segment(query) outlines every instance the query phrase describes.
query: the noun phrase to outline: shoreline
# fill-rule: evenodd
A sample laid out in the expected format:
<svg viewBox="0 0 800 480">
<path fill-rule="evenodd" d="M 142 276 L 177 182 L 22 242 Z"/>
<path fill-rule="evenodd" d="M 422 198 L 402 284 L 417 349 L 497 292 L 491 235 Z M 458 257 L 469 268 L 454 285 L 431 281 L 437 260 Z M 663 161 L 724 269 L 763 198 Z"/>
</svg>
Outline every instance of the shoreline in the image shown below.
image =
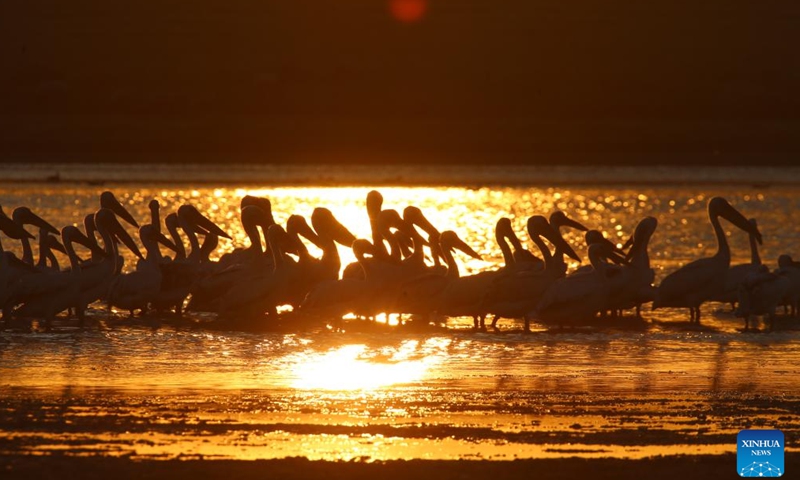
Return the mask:
<svg viewBox="0 0 800 480">
<path fill-rule="evenodd" d="M 223 185 L 251 185 L 332 187 L 337 186 L 459 186 L 475 187 L 496 186 L 531 186 L 536 187 L 604 185 L 646 185 L 657 186 L 680 185 L 711 185 L 750 186 L 758 188 L 800 185 L 800 168 L 792 166 L 731 166 L 727 167 L 666 165 L 642 166 L 618 165 L 589 166 L 585 165 L 546 166 L 516 165 L 435 165 L 391 164 L 378 167 L 366 165 L 349 165 L 337 166 L 321 164 L 297 165 L 269 164 L 183 164 L 179 165 L 140 163 L 133 164 L 8 163 L 0 165 L 0 177 L 3 183 L 87 184 L 94 185 L 119 184 L 195 184 L 204 186 Z"/>
</svg>

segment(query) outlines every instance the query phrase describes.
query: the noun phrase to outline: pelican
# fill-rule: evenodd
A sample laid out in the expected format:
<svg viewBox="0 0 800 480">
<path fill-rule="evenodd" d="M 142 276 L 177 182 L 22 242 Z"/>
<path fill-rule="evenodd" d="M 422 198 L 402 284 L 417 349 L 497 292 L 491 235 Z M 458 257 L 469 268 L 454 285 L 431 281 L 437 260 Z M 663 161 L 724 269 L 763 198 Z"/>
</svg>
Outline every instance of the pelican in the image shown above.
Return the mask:
<svg viewBox="0 0 800 480">
<path fill-rule="evenodd" d="M 650 266 L 648 251 L 649 242 L 658 225 L 657 219 L 648 215 L 637 224 L 633 235 L 630 249 L 626 257 L 627 263 L 622 263 L 617 277 L 613 283 L 607 301 L 605 310 L 612 310 L 616 315 L 617 311 L 635 307 L 637 317 L 641 317 L 641 304 L 652 301 L 655 294 L 655 289 L 652 285 L 655 278 L 655 272 Z M 619 251 L 614 245 L 608 242 L 612 254 L 609 259 L 614 260 Z"/>
<path fill-rule="evenodd" d="M 100 196 L 100 209 L 104 208 L 108 209 L 134 227 L 138 229 L 139 225 L 133 217 L 117 199 L 111 191 L 103 191 Z"/>
<path fill-rule="evenodd" d="M 119 275 L 112 280 L 107 299 L 109 307 L 113 306 L 129 311 L 132 317 L 135 309 L 139 309 L 143 312 L 147 310 L 149 304 L 156 300 L 161 289 L 162 277 L 161 266 L 163 259 L 158 243 L 174 250 L 176 248 L 158 229 L 155 224 L 146 224 L 139 228 L 139 235 L 146 252 L 145 257 L 137 262 L 136 271 Z"/>
<path fill-rule="evenodd" d="M 466 301 L 472 304 L 478 304 L 479 300 L 472 291 L 465 299 L 462 293 L 464 284 L 459 285 L 460 275 L 457 263 L 452 252 L 457 249 L 476 259 L 482 258 L 452 231 L 449 230 L 441 233 L 441 249 L 446 260 L 447 270 L 445 275 L 430 273 L 403 283 L 398 301 L 404 313 L 420 314 L 428 316 L 435 313 L 447 315 L 461 307 L 461 303 Z"/>
<path fill-rule="evenodd" d="M 64 254 L 67 253 L 65 248 L 57 238 L 49 233 L 46 229 L 41 228 L 39 232 L 39 260 L 36 265 L 36 268 L 40 271 L 60 271 L 60 266 L 58 260 L 53 252 L 54 251 L 58 251 Z"/>
<path fill-rule="evenodd" d="M 368 192 L 366 199 L 366 209 L 370 225 L 372 242 L 373 247 L 371 252 L 374 259 L 378 261 L 390 261 L 395 263 L 399 263 L 401 259 L 400 248 L 393 248 L 391 251 L 387 249 L 384 240 L 388 241 L 392 245 L 397 245 L 397 239 L 391 234 L 390 230 L 391 226 L 386 226 L 386 214 L 382 215 L 383 196 L 376 190 L 372 190 Z M 364 279 L 364 273 L 362 265 L 357 262 L 353 262 L 344 267 L 342 274 L 342 278 L 353 278 Z M 399 219 L 399 214 L 393 210 L 388 210 L 385 212 L 393 212 Z"/>
<path fill-rule="evenodd" d="M 512 249 L 513 243 L 511 247 L 508 243 L 512 243 L 511 238 L 514 233 L 511 224 L 511 220 L 506 217 L 502 217 L 496 222 L 495 229 L 495 239 L 501 251 L 504 263 L 501 269 L 507 271 L 516 268 L 516 263 Z"/>
<path fill-rule="evenodd" d="M 758 249 L 758 243 L 753 233 L 750 232 L 749 239 L 751 254 L 751 259 L 750 263 L 741 264 L 730 266 L 726 274 L 725 286 L 723 291 L 709 300 L 731 304 L 734 309 L 739 295 L 739 287 L 746 277 L 752 273 L 759 272 L 762 264 Z M 757 222 L 752 217 L 749 221 L 755 231 L 757 231 Z"/>
<path fill-rule="evenodd" d="M 600 243 L 606 244 L 610 250 L 614 251 L 615 255 L 607 259 L 618 265 L 627 264 L 627 259 L 622 256 L 626 255 L 624 251 L 616 247 L 614 243 L 604 237 L 600 231 L 592 229 L 585 232 L 584 238 L 587 249 L 593 244 Z M 591 264 L 578 267 L 573 273 L 580 273 L 593 271 Z M 633 234 L 626 243 L 626 248 L 633 244 Z"/>
<path fill-rule="evenodd" d="M 549 220 L 550 225 L 554 228 L 563 239 L 561 228 L 568 227 L 585 232 L 588 230 L 585 226 L 578 222 L 568 218 L 562 211 L 555 211 L 550 215 Z M 567 265 L 563 256 L 567 254 L 563 247 L 566 242 L 565 242 L 555 245 L 555 251 L 553 256 L 554 266 L 553 268 L 557 268 L 564 275 L 567 271 Z M 580 258 L 575 259 L 580 263 Z"/>
<path fill-rule="evenodd" d="M 501 217 L 495 225 L 495 238 L 501 250 L 504 260 L 504 265 L 497 269 L 484 271 L 468 276 L 460 276 L 448 285 L 443 293 L 438 296 L 436 310 L 438 314 L 454 317 L 461 316 L 472 316 L 475 329 L 485 328 L 486 304 L 483 300 L 484 296 L 498 277 L 510 274 L 516 271 L 517 264 L 510 246 L 509 235 L 514 236 L 510 219 Z M 478 254 L 470 249 L 464 252 L 474 258 L 481 258 Z M 495 324 L 499 317 L 494 317 Z"/>
<path fill-rule="evenodd" d="M 379 299 L 385 298 L 386 294 L 385 288 L 373 280 L 373 273 L 370 260 L 367 255 L 374 256 L 375 249 L 371 242 L 365 239 L 357 239 L 352 242 L 352 250 L 363 273 L 363 277 L 359 278 L 350 277 L 320 282 L 308 293 L 300 307 L 301 311 L 320 317 L 338 319 L 350 313 L 363 317 L 373 317 L 380 313 L 383 306 Z"/>
<path fill-rule="evenodd" d="M 612 287 L 611 283 L 613 278 L 619 273 L 618 267 L 610 268 L 607 258 L 616 254 L 608 244 L 602 243 L 596 243 L 589 246 L 588 255 L 592 267 L 592 271 L 573 274 L 559 279 L 550 286 L 542 296 L 532 314 L 540 322 L 562 324 L 566 322 L 592 319 L 605 308 Z"/>
<path fill-rule="evenodd" d="M 60 235 L 60 232 L 52 225 L 34 213 L 27 207 L 22 206 L 14 209 L 12 213 L 12 217 L 13 221 L 23 228 L 27 225 L 31 225 L 55 235 Z M 32 249 L 28 235 L 21 238 L 23 249 L 23 254 L 22 261 L 31 265 L 34 264 Z"/>
<path fill-rule="evenodd" d="M 258 228 L 262 229 L 266 245 L 266 232 L 269 226 L 276 223 L 272 213 L 270 200 L 264 198 L 247 195 L 242 200 L 240 217 L 243 229 L 250 242 L 250 246 L 245 248 L 235 248 L 232 252 L 222 255 L 219 261 L 220 269 L 235 265 L 247 264 L 253 262 L 260 262 L 265 259 L 269 260 L 270 256 L 264 254 L 260 234 Z"/>
<path fill-rule="evenodd" d="M 213 234 L 224 238 L 231 239 L 230 235 L 201 213 L 193 206 L 187 204 L 179 206 L 177 213 L 178 219 L 181 227 L 186 233 L 190 243 L 191 249 L 187 257 L 188 261 L 199 262 L 203 255 L 200 248 L 200 244 L 196 234 Z"/>
<path fill-rule="evenodd" d="M 276 289 L 272 271 L 264 272 L 263 280 L 259 279 L 252 285 L 263 285 L 274 290 L 265 293 L 276 306 L 286 304 L 298 309 L 309 293 L 318 283 L 338 280 L 341 262 L 336 244 L 350 247 L 356 238 L 333 215 L 327 208 L 318 207 L 311 213 L 311 227 L 302 216 L 292 215 L 287 221 L 286 233 L 289 247 L 297 253 L 299 259 L 291 267 L 291 274 L 285 276 L 285 283 Z M 313 257 L 302 242 L 301 237 L 310 241 L 323 252 L 320 258 Z M 285 271 L 290 272 L 288 265 Z M 248 289 L 249 285 L 242 288 Z"/>
<path fill-rule="evenodd" d="M 84 318 L 85 309 L 92 303 L 106 298 L 111 280 L 122 271 L 124 260 L 119 254 L 116 241 L 122 242 L 139 260 L 143 257 L 134 241 L 118 221 L 114 212 L 107 208 L 100 208 L 94 216 L 94 223 L 103 242 L 105 255 L 102 260 L 83 265 L 78 276 L 80 283 L 80 299 L 78 303 L 76 313 L 81 320 Z"/>
<path fill-rule="evenodd" d="M 382 258 L 389 258 L 389 252 L 383 242 L 383 232 L 380 223 L 379 216 L 382 211 L 383 197 L 377 190 L 372 190 L 368 192 L 366 200 L 366 208 L 370 224 L 372 236 L 372 240 L 375 256 Z M 399 261 L 399 258 L 394 259 Z"/>
<path fill-rule="evenodd" d="M 496 234 L 496 238 L 502 250 L 502 245 L 511 243 L 512 253 L 511 263 L 515 264 L 515 269 L 520 270 L 540 270 L 544 268 L 544 261 L 525 248 L 514 231 L 512 225 L 511 220 L 507 218 L 501 218 L 497 223 L 495 228 Z M 509 259 L 505 258 L 506 265 L 509 265 Z M 499 238 L 503 238 L 502 243 Z"/>
<path fill-rule="evenodd" d="M 530 238 L 542 253 L 545 266 L 543 270 L 526 270 L 515 272 L 500 276 L 492 284 L 486 292 L 483 301 L 487 313 L 493 314 L 492 328 L 496 328 L 497 320 L 502 317 L 509 318 L 524 318 L 524 331 L 530 331 L 530 314 L 536 306 L 540 298 L 551 284 L 563 275 L 560 265 L 541 238 L 546 238 L 556 247 L 556 251 L 562 251 L 576 260 L 580 258 L 558 232 L 551 226 L 546 218 L 540 215 L 536 215 L 529 218 L 527 222 L 527 227 Z"/>
<path fill-rule="evenodd" d="M 271 252 L 272 262 L 279 258 L 283 264 L 279 267 L 273 263 L 263 267 L 249 276 L 241 279 L 220 298 L 220 313 L 229 317 L 232 311 L 250 316 L 263 314 L 265 312 L 274 313 L 277 306 L 288 304 L 295 308 L 299 307 L 310 290 L 320 281 L 337 279 L 341 265 L 336 243 L 348 245 L 355 239 L 349 231 L 335 219 L 330 211 L 324 208 L 316 208 L 312 214 L 313 229 L 309 226 L 304 217 L 292 214 L 287 221 L 287 228 L 273 231 L 273 241 L 269 248 L 277 241 L 284 252 L 277 255 Z M 313 257 L 299 238 L 305 237 L 322 250 L 322 256 L 318 259 Z M 297 262 L 287 260 L 284 253 L 289 251 L 298 255 Z"/>
<path fill-rule="evenodd" d="M 178 219 L 177 214 L 173 212 L 167 215 L 164 222 L 172 243 L 176 248 L 175 253 L 175 257 L 170 260 L 175 261 L 186 260 L 186 250 L 180 232 L 180 223 Z"/>
<path fill-rule="evenodd" d="M 169 262 L 166 258 L 161 264 L 162 278 L 161 289 L 151 305 L 158 310 L 166 310 L 173 309 L 179 317 L 182 313 L 184 304 L 187 297 L 195 286 L 214 272 L 221 269 L 218 264 L 214 264 L 208 261 L 208 254 L 215 248 L 218 237 L 231 238 L 226 232 L 198 211 L 195 207 L 188 204 L 184 204 L 178 208 L 177 213 L 171 213 L 165 219 L 165 225 L 172 239 L 172 243 L 175 247 L 175 258 Z M 188 239 L 191 251 L 187 253 L 179 229 L 183 231 Z M 197 237 L 198 234 L 206 235 L 203 247 Z"/>
<path fill-rule="evenodd" d="M 187 263 L 186 250 L 179 231 L 180 223 L 177 214 L 173 212 L 165 216 L 165 226 L 170 235 L 171 243 L 175 248 L 174 258 L 164 257 L 161 268 L 162 272 L 161 288 L 158 294 L 151 302 L 153 308 L 160 311 L 173 309 L 178 316 L 182 315 L 183 304 L 190 291 L 194 279 L 193 271 L 187 271 L 185 267 Z"/>
<path fill-rule="evenodd" d="M 103 261 L 105 255 L 99 252 L 104 251 L 100 247 L 95 234 L 99 233 L 95 221 L 96 212 L 85 215 L 83 220 L 85 237 L 86 236 L 92 245 L 90 261 L 83 261 L 84 267 L 87 267 L 94 263 Z M 103 191 L 100 196 L 100 209 L 105 209 L 111 211 L 118 217 L 138 229 L 139 225 L 129 212 L 125 208 L 116 198 L 112 192 L 108 191 Z M 117 265 L 121 268 L 123 263 L 118 260 Z"/>
<path fill-rule="evenodd" d="M 381 285 L 388 284 L 398 285 L 402 281 L 421 273 L 418 261 L 412 258 L 408 258 L 404 261 L 402 257 L 400 242 L 400 236 L 393 233 L 391 229 L 396 229 L 404 235 L 414 235 L 408 222 L 404 221 L 395 210 L 388 209 L 378 212 L 372 220 L 374 230 L 373 234 L 377 234 L 379 241 L 379 245 L 373 245 L 370 258 L 365 258 L 363 262 L 356 262 L 347 266 L 342 274 L 342 278 L 365 278 L 364 264 L 368 264 L 372 272 L 371 281 Z M 413 247 L 416 249 L 422 245 Z"/>
<path fill-rule="evenodd" d="M 304 276 L 313 284 L 323 280 L 329 280 L 338 278 L 341 267 L 341 262 L 336 243 L 349 248 L 356 238 L 350 231 L 335 218 L 329 209 L 317 206 L 312 213 L 311 220 L 313 231 L 304 223 L 300 226 L 301 230 L 296 232 L 315 244 L 322 252 L 322 256 L 310 263 Z"/>
<path fill-rule="evenodd" d="M 665 307 L 688 307 L 690 311 L 690 320 L 699 324 L 700 318 L 700 305 L 706 301 L 721 293 L 724 289 L 726 276 L 730 263 L 730 249 L 723 229 L 718 218 L 723 217 L 739 228 L 753 235 L 758 243 L 762 242 L 761 233 L 739 212 L 724 199 L 720 197 L 713 197 L 708 204 L 708 215 L 716 236 L 718 248 L 714 256 L 696 260 L 686 265 L 664 278 L 659 286 L 653 306 L 654 309 Z"/>
<path fill-rule="evenodd" d="M 9 303 L 12 299 L 14 295 L 12 286 L 19 278 L 13 268 L 28 268 L 31 274 L 39 273 L 34 268 L 21 261 L 15 256 L 9 252 L 5 252 L 0 241 L 0 308 L 2 308 L 4 313 L 3 318 L 8 318 L 8 314 Z M 24 229 L 24 228 L 5 215 L 0 215 L 0 228 L 9 238 L 16 239 L 29 238 L 33 236 Z"/>
<path fill-rule="evenodd" d="M 57 314 L 72 307 L 77 308 L 80 302 L 81 290 L 81 266 L 80 261 L 74 250 L 73 243 L 79 243 L 91 249 L 96 248 L 88 238 L 74 226 L 67 226 L 62 229 L 61 233 L 62 241 L 70 261 L 71 269 L 66 271 L 41 273 L 23 278 L 18 282 L 16 286 L 24 300 L 21 305 L 14 310 L 14 315 L 21 318 L 42 318 L 49 327 Z"/>
<path fill-rule="evenodd" d="M 738 307 L 735 311 L 736 316 L 745 319 L 745 330 L 748 330 L 751 317 L 756 316 L 768 316 L 770 331 L 773 327 L 776 308 L 784 299 L 792 288 L 792 282 L 788 276 L 777 273 L 771 273 L 767 267 L 762 265 L 757 270 L 750 273 L 744 278 L 738 288 Z"/>
<path fill-rule="evenodd" d="M 236 317 L 245 319 L 263 315 L 266 311 L 272 318 L 277 314 L 276 307 L 282 304 L 281 300 L 287 296 L 286 289 L 295 282 L 300 270 L 295 262 L 289 259 L 286 251 L 291 250 L 296 250 L 299 240 L 291 236 L 278 224 L 269 226 L 267 234 L 269 249 L 273 258 L 273 268 L 269 274 L 260 279 L 230 290 L 222 297 L 220 305 L 220 316 L 228 319 Z"/>
<path fill-rule="evenodd" d="M 775 273 L 786 276 L 791 281 L 791 287 L 783 301 L 784 307 L 788 306 L 790 314 L 793 318 L 797 315 L 798 309 L 798 302 L 800 299 L 800 263 L 793 261 L 791 256 L 784 254 L 779 256 L 778 261 L 778 268 Z"/>
<path fill-rule="evenodd" d="M 430 249 L 432 259 L 435 267 L 440 268 L 440 259 L 446 260 L 441 249 L 440 238 L 441 234 L 437 228 L 433 226 L 418 207 L 414 206 L 408 206 L 404 209 L 403 218 L 409 226 L 417 226 L 429 235 L 426 242 L 420 242 L 420 250 L 422 250 L 422 244 L 427 244 Z"/>
<path fill-rule="evenodd" d="M 276 222 L 263 208 L 253 204 L 243 206 L 241 213 L 241 221 L 245 232 L 250 242 L 250 247 L 240 248 L 220 258 L 219 270 L 204 278 L 200 278 L 191 288 L 191 298 L 186 308 L 191 311 L 200 311 L 217 312 L 219 307 L 218 303 L 220 298 L 231 288 L 239 282 L 246 281 L 260 275 L 263 271 L 272 269 L 272 256 L 264 252 L 259 227 L 263 230 L 265 237 L 268 227 Z"/>
</svg>

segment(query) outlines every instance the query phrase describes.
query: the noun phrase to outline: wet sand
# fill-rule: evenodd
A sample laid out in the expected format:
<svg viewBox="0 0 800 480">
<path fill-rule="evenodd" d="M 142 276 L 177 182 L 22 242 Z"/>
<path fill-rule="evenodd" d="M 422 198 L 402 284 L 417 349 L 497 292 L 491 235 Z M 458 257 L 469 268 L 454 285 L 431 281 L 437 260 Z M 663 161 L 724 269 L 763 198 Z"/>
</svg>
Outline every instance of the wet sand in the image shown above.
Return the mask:
<svg viewBox="0 0 800 480">
<path fill-rule="evenodd" d="M 397 398 L 390 392 L 314 395 L 251 392 L 206 394 L 152 395 L 104 391 L 65 391 L 58 394 L 11 388 L 0 400 L 0 469 L 3 478 L 259 478 L 486 478 L 497 475 L 503 478 L 672 478 L 733 477 L 737 432 L 746 428 L 780 428 L 787 437 L 787 472 L 800 471 L 797 439 L 800 432 L 800 398 L 785 395 L 765 396 L 754 394 L 681 394 L 633 397 L 606 395 L 547 395 L 528 392 L 473 392 L 431 391 Z"/>
</svg>

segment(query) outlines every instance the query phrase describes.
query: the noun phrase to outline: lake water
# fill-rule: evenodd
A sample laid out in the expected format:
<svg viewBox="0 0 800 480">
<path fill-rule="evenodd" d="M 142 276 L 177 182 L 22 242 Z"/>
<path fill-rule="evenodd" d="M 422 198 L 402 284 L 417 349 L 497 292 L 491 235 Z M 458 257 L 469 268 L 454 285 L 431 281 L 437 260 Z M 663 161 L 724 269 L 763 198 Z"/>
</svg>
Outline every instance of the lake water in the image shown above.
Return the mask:
<svg viewBox="0 0 800 480">
<path fill-rule="evenodd" d="M 783 429 L 789 439 L 800 431 L 800 323 L 781 318 L 775 331 L 744 332 L 727 305 L 704 304 L 703 327 L 689 326 L 685 310 L 644 310 L 645 323 L 633 329 L 550 330 L 535 324 L 533 334 L 520 334 L 518 321 L 502 320 L 500 332 L 471 332 L 472 319 L 449 319 L 447 329 L 413 332 L 384 326 L 340 332 L 322 328 L 281 333 L 214 332 L 197 323 L 125 322 L 121 314 L 85 329 L 66 328 L 37 333 L 9 328 L 0 333 L 0 453 L 132 455 L 158 459 L 184 455 L 242 458 L 278 458 L 288 456 L 331 459 L 448 458 L 535 458 L 553 456 L 615 456 L 630 458 L 661 454 L 734 452 L 737 430 L 753 425 Z M 746 216 L 756 218 L 764 238 L 761 257 L 772 268 L 779 254 L 799 255 L 800 178 L 795 169 L 701 169 L 483 168 L 465 172 L 451 167 L 371 171 L 361 166 L 350 172 L 314 167 L 280 167 L 208 169 L 202 167 L 130 169 L 65 166 L 41 167 L 5 167 L 6 183 L 0 183 L 0 203 L 6 212 L 24 204 L 57 226 L 75 223 L 99 207 L 99 192 L 111 188 L 139 220 L 148 219 L 147 201 L 158 198 L 164 214 L 189 201 L 230 233 L 234 241 L 222 240 L 216 256 L 247 243 L 238 217 L 239 201 L 246 194 L 270 197 L 278 223 L 292 214 L 310 215 L 314 207 L 327 206 L 356 236 L 368 237 L 365 194 L 377 186 L 385 198 L 384 209 L 418 205 L 437 228 L 454 230 L 484 257 L 480 260 L 460 259 L 467 273 L 494 267 L 503 262 L 492 231 L 497 218 L 508 216 L 525 241 L 524 222 L 531 215 L 560 210 L 622 244 L 642 217 L 654 215 L 660 222 L 649 246 L 658 281 L 682 264 L 714 252 L 716 245 L 706 212 L 708 198 L 722 195 Z M 724 222 L 735 263 L 750 261 L 747 235 Z M 587 252 L 580 232 L 568 232 L 567 238 L 584 260 Z M 344 263 L 353 258 L 351 251 L 340 247 Z M 3 248 L 14 251 L 18 247 L 4 237 Z"/>
</svg>

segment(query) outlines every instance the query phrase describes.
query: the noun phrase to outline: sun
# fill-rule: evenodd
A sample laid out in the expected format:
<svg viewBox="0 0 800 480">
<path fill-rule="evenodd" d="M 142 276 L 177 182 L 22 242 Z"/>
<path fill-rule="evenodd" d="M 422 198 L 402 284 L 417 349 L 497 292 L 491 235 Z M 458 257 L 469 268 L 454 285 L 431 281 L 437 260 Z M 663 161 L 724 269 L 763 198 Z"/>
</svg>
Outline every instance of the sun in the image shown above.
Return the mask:
<svg viewBox="0 0 800 480">
<path fill-rule="evenodd" d="M 405 23 L 411 23 L 419 21 L 423 18 L 427 11 L 427 0 L 389 0 L 389 9 L 394 18 L 399 21 Z"/>
</svg>

